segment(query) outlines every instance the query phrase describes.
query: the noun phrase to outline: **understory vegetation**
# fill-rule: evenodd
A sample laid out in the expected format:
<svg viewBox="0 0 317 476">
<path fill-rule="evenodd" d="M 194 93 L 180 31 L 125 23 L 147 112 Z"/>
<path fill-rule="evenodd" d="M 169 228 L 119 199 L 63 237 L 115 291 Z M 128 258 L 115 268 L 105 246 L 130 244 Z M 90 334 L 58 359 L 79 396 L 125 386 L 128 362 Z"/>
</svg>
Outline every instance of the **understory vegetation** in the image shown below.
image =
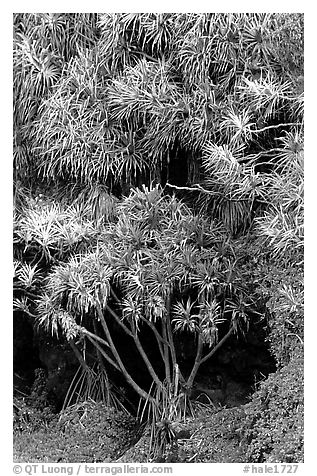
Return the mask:
<svg viewBox="0 0 317 476">
<path fill-rule="evenodd" d="M 303 14 L 158 14 L 14 13 L 14 144 L 14 314 L 16 334 L 15 374 L 21 381 L 14 386 L 14 458 L 19 462 L 171 461 L 176 462 L 303 462 L 303 135 Z M 26 345 L 33 359 L 25 363 Z"/>
</svg>

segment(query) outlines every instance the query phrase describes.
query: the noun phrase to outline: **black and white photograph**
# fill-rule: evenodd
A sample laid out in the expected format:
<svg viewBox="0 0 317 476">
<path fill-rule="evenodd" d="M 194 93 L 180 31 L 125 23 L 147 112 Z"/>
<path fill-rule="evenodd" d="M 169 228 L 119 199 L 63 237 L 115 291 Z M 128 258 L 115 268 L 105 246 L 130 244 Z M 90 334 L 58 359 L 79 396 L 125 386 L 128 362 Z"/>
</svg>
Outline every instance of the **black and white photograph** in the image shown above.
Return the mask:
<svg viewBox="0 0 317 476">
<path fill-rule="evenodd" d="M 224 12 L 154 13 L 161 6 L 153 4 L 153 13 L 72 12 L 68 13 L 16 12 L 11 17 L 13 145 L 11 149 L 13 168 L 13 356 L 13 472 L 17 474 L 64 474 L 107 473 L 152 472 L 172 474 L 178 463 L 205 463 L 241 463 L 235 474 L 300 472 L 304 452 L 304 13 Z"/>
</svg>

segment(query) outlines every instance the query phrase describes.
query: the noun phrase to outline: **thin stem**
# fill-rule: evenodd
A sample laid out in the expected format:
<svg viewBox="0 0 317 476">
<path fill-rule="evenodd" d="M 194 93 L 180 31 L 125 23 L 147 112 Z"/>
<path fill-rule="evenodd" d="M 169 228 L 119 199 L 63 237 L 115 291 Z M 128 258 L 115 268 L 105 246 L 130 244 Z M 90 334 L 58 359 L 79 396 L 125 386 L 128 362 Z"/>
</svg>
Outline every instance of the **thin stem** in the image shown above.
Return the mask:
<svg viewBox="0 0 317 476">
<path fill-rule="evenodd" d="M 209 195 L 218 196 L 225 198 L 229 201 L 234 202 L 244 202 L 249 201 L 249 198 L 229 198 L 224 194 L 219 192 L 207 190 L 200 185 L 198 184 L 194 184 L 194 185 L 190 187 L 173 185 L 167 182 L 166 186 L 179 190 L 196 191 L 204 193 Z"/>
<path fill-rule="evenodd" d="M 154 325 L 153 324 L 153 323 L 148 320 L 142 316 L 141 315 L 141 320 L 147 324 L 152 330 L 156 337 L 159 342 L 164 344 L 168 346 L 170 346 L 169 345 L 168 341 L 161 336 Z"/>
<path fill-rule="evenodd" d="M 119 367 L 106 353 L 92 337 L 88 336 L 87 337 L 88 339 L 93 345 L 100 353 L 114 368 L 120 372 L 121 369 Z"/>
<path fill-rule="evenodd" d="M 169 384 L 171 383 L 171 374 L 169 358 L 169 350 L 170 346 L 168 342 L 167 341 L 167 336 L 166 323 L 162 318 L 162 332 L 164 340 L 163 349 L 163 358 L 164 362 L 166 379 Z"/>
<path fill-rule="evenodd" d="M 175 379 L 175 375 L 174 375 L 177 362 L 176 353 L 173 337 L 172 333 L 171 322 L 170 310 L 171 306 L 171 299 L 170 294 L 167 298 L 166 309 L 167 312 L 166 317 L 166 324 L 168 341 L 170 346 L 170 351 L 172 360 L 173 370 L 173 380 Z"/>
<path fill-rule="evenodd" d="M 198 342 L 196 355 L 194 364 L 186 385 L 189 389 L 192 387 L 195 378 L 202 361 L 203 341 L 200 334 L 198 336 Z"/>
<path fill-rule="evenodd" d="M 106 303 L 106 308 L 111 314 L 115 319 L 117 323 L 121 326 L 128 335 L 133 338 L 134 341 L 138 351 L 140 354 L 151 376 L 155 382 L 159 387 L 162 387 L 162 384 L 146 354 L 138 337 L 136 329 L 135 329 L 133 333 L 122 321 L 115 311 L 113 311 Z"/>
<path fill-rule="evenodd" d="M 128 335 L 133 338 L 133 334 L 129 328 L 124 324 L 116 312 L 111 309 L 111 307 L 106 304 L 106 308 L 109 313 L 114 317 L 116 321 L 119 325 L 125 332 Z"/>
<path fill-rule="evenodd" d="M 101 306 L 99 302 L 96 303 L 97 312 L 101 322 L 112 351 L 114 357 L 122 373 L 128 382 L 132 387 L 142 398 L 147 399 L 154 402 L 154 399 L 137 384 L 128 372 L 125 367 L 115 346 L 113 341 L 102 311 Z"/>
<path fill-rule="evenodd" d="M 175 369 L 175 374 L 174 389 L 173 396 L 177 398 L 179 385 L 180 377 L 180 373 L 178 364 L 176 364 Z"/>
<path fill-rule="evenodd" d="M 150 374 L 153 379 L 158 387 L 163 388 L 162 382 L 160 380 L 154 369 L 145 352 L 137 334 L 137 330 L 135 328 L 134 336 L 133 336 L 135 344 L 140 354 L 143 359 Z"/>
<path fill-rule="evenodd" d="M 157 331 L 155 332 L 157 333 L 154 333 L 157 343 L 160 354 L 163 361 L 164 361 L 164 356 L 163 347 L 161 342 L 158 337 L 159 335 Z M 150 326 L 150 327 L 153 331 L 154 326 Z"/>
<path fill-rule="evenodd" d="M 120 300 L 116 293 L 110 285 L 110 292 L 111 294 L 117 302 L 118 303 L 120 303 Z"/>
<path fill-rule="evenodd" d="M 80 364 L 83 368 L 83 369 L 88 370 L 89 368 L 81 353 L 77 347 L 73 339 L 69 341 L 69 344 L 73 351 Z"/>
<path fill-rule="evenodd" d="M 21 307 L 16 307 L 12 310 L 17 311 L 21 311 L 28 315 L 29 316 L 36 319 L 39 317 L 29 311 L 26 307 L 20 308 Z"/>
<path fill-rule="evenodd" d="M 253 130 L 251 129 L 250 131 L 253 133 L 258 133 L 263 132 L 267 130 L 274 129 L 282 127 L 292 126 L 296 125 L 300 125 L 300 123 L 283 123 L 281 124 L 273 125 L 264 127 L 264 128 Z"/>
<path fill-rule="evenodd" d="M 23 292 L 28 296 L 32 298 L 36 298 L 39 296 L 36 294 L 31 292 L 26 289 L 18 287 L 14 287 L 13 291 L 16 292 Z"/>
<path fill-rule="evenodd" d="M 148 59 L 152 61 L 157 62 L 157 61 L 158 60 L 153 57 L 142 51 L 134 50 L 131 52 L 134 54 L 138 54 L 143 56 Z"/>
<path fill-rule="evenodd" d="M 96 346 L 97 357 L 98 363 L 101 369 L 105 369 L 104 367 L 104 363 L 102 359 L 102 355 L 98 348 Z M 93 325 L 95 334 L 97 334 L 98 333 L 97 324 L 95 319 L 93 319 Z"/>
<path fill-rule="evenodd" d="M 233 333 L 234 329 L 235 328 L 231 327 L 228 332 L 218 343 L 210 352 L 201 359 L 200 364 L 201 364 L 210 358 L 224 343 L 231 335 Z"/>
<path fill-rule="evenodd" d="M 80 331 L 82 334 L 92 338 L 102 344 L 109 348 L 111 348 L 110 347 L 109 343 L 97 335 L 93 333 L 92 333 L 85 328 L 83 327 L 81 327 Z"/>
</svg>

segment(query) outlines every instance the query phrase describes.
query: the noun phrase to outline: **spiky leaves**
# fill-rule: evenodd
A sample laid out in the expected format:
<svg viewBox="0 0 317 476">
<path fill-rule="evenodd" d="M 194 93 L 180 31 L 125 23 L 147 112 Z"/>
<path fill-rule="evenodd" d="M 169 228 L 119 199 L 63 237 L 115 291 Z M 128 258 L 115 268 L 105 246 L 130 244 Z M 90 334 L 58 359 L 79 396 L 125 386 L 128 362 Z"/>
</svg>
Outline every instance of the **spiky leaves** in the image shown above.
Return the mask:
<svg viewBox="0 0 317 476">
<path fill-rule="evenodd" d="M 14 60 L 13 64 L 14 74 L 14 126 L 15 130 L 14 141 L 15 174 L 19 178 L 28 181 L 35 172 L 31 151 L 32 143 L 30 136 L 33 130 L 33 121 L 37 118 L 38 110 L 41 100 L 48 97 L 52 89 L 61 76 L 64 65 L 72 56 L 76 55 L 79 47 L 90 47 L 96 40 L 96 14 L 54 14 L 37 13 L 35 14 L 14 14 Z"/>
<path fill-rule="evenodd" d="M 275 166 L 275 172 L 265 177 L 265 197 L 269 207 L 262 217 L 257 217 L 257 224 L 260 235 L 266 238 L 272 251 L 276 257 L 281 257 L 296 261 L 301 263 L 304 243 L 304 192 L 303 187 L 304 173 L 303 150 L 303 135 L 297 129 L 281 137 L 279 141 L 281 146 L 274 158 Z"/>
<path fill-rule="evenodd" d="M 17 114 L 24 116 L 16 119 L 16 156 L 20 174 L 28 163 L 31 148 L 36 158 L 35 165 L 41 177 L 48 181 L 71 180 L 85 184 L 121 182 L 122 187 L 136 184 L 145 177 L 158 177 L 163 168 L 168 168 L 169 158 L 181 146 L 195 163 L 208 142 L 237 146 L 244 145 L 254 151 L 254 145 L 261 149 L 268 136 L 265 131 L 282 119 L 287 123 L 296 120 L 296 115 L 302 107 L 302 98 L 298 91 L 297 79 L 282 74 L 276 59 L 277 37 L 284 35 L 291 19 L 270 14 L 104 14 L 97 16 L 86 14 L 36 14 L 17 18 L 17 52 L 24 52 L 25 61 L 38 64 L 38 56 L 47 54 L 47 47 L 51 48 L 50 57 L 40 69 L 45 78 L 44 82 L 27 73 L 34 92 L 43 83 L 45 88 L 44 103 L 37 93 L 25 98 L 25 106 L 17 108 Z M 16 61 L 16 78 L 19 89 L 24 82 L 20 62 Z M 28 136 L 23 132 L 27 121 Z M 58 74 L 55 70 L 55 62 L 59 69 Z"/>
<path fill-rule="evenodd" d="M 31 253 L 36 260 L 40 261 L 43 259 L 48 263 L 62 257 L 64 257 L 71 252 L 84 249 L 87 242 L 96 236 L 96 231 L 93 227 L 92 222 L 82 217 L 80 209 L 73 206 L 66 207 L 50 201 L 45 202 L 35 201 L 30 203 L 30 206 L 24 209 L 21 216 L 17 215 L 15 220 L 14 235 L 16 244 L 24 247 L 24 253 Z"/>
<path fill-rule="evenodd" d="M 301 60 L 295 47 L 294 55 L 282 61 L 283 54 L 288 48 L 280 40 L 288 36 L 301 42 L 299 28 L 289 29 L 291 17 L 266 14 L 49 14 L 22 15 L 16 17 L 15 58 L 15 113 L 16 169 L 23 182 L 26 168 L 51 187 L 54 181 L 66 187 L 55 198 L 63 196 L 63 206 L 51 204 L 40 211 L 29 206 L 22 214 L 15 235 L 19 258 L 24 255 L 21 283 L 26 291 L 39 290 L 39 282 L 34 281 L 34 263 L 51 267 L 39 305 L 43 322 L 53 329 L 64 329 L 66 336 L 84 335 L 104 352 L 103 358 L 118 370 L 124 371 L 124 365 L 112 339 L 111 319 L 136 346 L 158 388 L 162 383 L 142 347 L 142 331 L 145 326 L 152 331 L 163 360 L 167 384 L 172 386 L 177 374 L 173 331 L 192 332 L 197 349 L 191 380 L 198 368 L 234 332 L 242 329 L 249 312 L 246 288 L 255 288 L 256 281 L 246 284 L 240 268 L 248 265 L 236 253 L 231 237 L 251 230 L 257 216 L 256 232 L 266 239 L 274 258 L 292 260 L 291 249 L 300 251 L 302 236 L 302 95 Z M 201 194 L 203 206 L 199 212 L 208 211 L 208 220 L 196 215 L 174 198 L 164 196 L 158 188 L 135 190 L 119 203 L 110 193 L 114 183 L 119 181 L 124 196 L 131 186 L 168 176 L 169 161 L 176 156 L 186 161 L 202 182 L 195 187 Z M 296 295 L 287 288 L 291 308 L 295 307 Z M 100 336 L 90 326 L 98 323 Z M 74 211 L 80 209 L 80 218 Z"/>
<path fill-rule="evenodd" d="M 234 303 L 236 299 L 234 287 L 228 288 L 227 276 L 230 257 L 226 260 L 218 255 L 219 229 L 214 223 L 192 215 L 189 209 L 173 197 L 166 197 L 159 187 L 148 189 L 144 187 L 143 191 L 135 188 L 127 198 L 117 205 L 118 219 L 114 222 L 105 222 L 98 245 L 84 254 L 73 254 L 68 261 L 55 266 L 48 275 L 42 296 L 38 301 L 39 323 L 56 332 L 61 328 L 70 339 L 75 331 L 88 337 L 93 343 L 111 348 L 111 354 L 106 353 L 105 357 L 126 373 L 123 364 L 111 336 L 108 319 L 113 319 L 134 342 L 147 368 L 157 385 L 163 385 L 143 348 L 141 338 L 142 330 L 145 325 L 152 331 L 165 366 L 167 381 L 175 377 L 175 366 L 177 362 L 173 332 L 191 332 L 198 337 L 200 349 L 208 345 L 211 349 L 218 343 L 218 325 L 231 326 L 225 301 L 229 296 Z M 92 321 L 98 320 L 104 333 L 101 338 L 92 333 Z M 188 299 L 186 304 L 179 301 L 179 296 L 184 293 L 192 297 L 197 304 Z M 199 361 L 195 365 L 195 374 L 199 366 Z"/>
<path fill-rule="evenodd" d="M 45 288 L 50 300 L 50 306 L 45 298 L 43 302 L 39 302 L 41 321 L 50 320 L 51 312 L 52 308 L 56 310 L 63 308 L 70 314 L 77 315 L 81 318 L 86 314 L 94 310 L 97 302 L 104 308 L 108 300 L 110 291 L 109 285 L 113 272 L 111 268 L 101 261 L 99 251 L 82 256 L 78 255 L 73 256 L 66 265 L 56 266 L 49 275 Z M 45 314 L 44 308 L 48 309 L 48 313 Z"/>
</svg>

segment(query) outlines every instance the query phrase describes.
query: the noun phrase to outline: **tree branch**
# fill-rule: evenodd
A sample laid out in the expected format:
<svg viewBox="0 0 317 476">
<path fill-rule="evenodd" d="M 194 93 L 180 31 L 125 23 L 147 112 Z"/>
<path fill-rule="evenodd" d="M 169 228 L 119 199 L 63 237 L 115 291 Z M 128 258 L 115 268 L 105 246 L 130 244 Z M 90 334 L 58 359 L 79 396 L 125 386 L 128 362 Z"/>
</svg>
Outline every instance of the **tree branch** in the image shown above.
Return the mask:
<svg viewBox="0 0 317 476">
<path fill-rule="evenodd" d="M 292 126 L 296 125 L 300 125 L 300 123 L 282 123 L 284 124 L 279 124 L 275 125 L 267 126 L 261 129 L 258 129 L 254 130 L 250 129 L 250 132 L 254 133 L 258 133 L 263 132 L 267 130 L 274 129 L 282 127 Z"/>
<path fill-rule="evenodd" d="M 233 333 L 234 329 L 235 328 L 231 327 L 228 332 L 218 343 L 210 352 L 201 359 L 200 364 L 201 364 L 210 358 L 224 343 L 231 335 Z"/>
<path fill-rule="evenodd" d="M 98 363 L 101 369 L 104 369 L 104 363 L 102 359 L 102 355 L 99 349 L 96 346 L 96 351 L 97 355 Z M 97 335 L 98 332 L 97 323 L 95 319 L 93 319 L 93 323 L 94 333 Z"/>
<path fill-rule="evenodd" d="M 36 298 L 39 296 L 36 294 L 32 293 L 32 292 L 27 290 L 26 288 L 14 287 L 13 290 L 15 292 L 22 292 L 26 294 L 28 296 L 32 298 Z"/>
<path fill-rule="evenodd" d="M 106 308 L 115 319 L 116 321 L 119 325 L 125 332 L 128 335 L 133 338 L 133 334 L 131 330 L 124 324 L 116 312 L 111 309 L 111 307 L 106 304 Z"/>
<path fill-rule="evenodd" d="M 175 379 L 175 372 L 177 361 L 176 356 L 176 352 L 172 334 L 171 321 L 170 311 L 171 305 L 171 297 L 169 294 L 167 298 L 166 309 L 167 312 L 166 317 L 166 324 L 168 341 L 170 346 L 170 351 L 172 360 L 173 370 L 173 382 Z"/>
<path fill-rule="evenodd" d="M 177 190 L 196 191 L 202 193 L 208 194 L 209 195 L 221 197 L 227 199 L 228 201 L 235 202 L 244 202 L 249 201 L 249 198 L 232 198 L 227 196 L 222 193 L 208 190 L 204 189 L 201 185 L 197 184 L 194 184 L 194 185 L 190 187 L 173 185 L 167 182 L 166 186 L 177 189 Z"/>
<path fill-rule="evenodd" d="M 106 303 L 106 308 L 111 314 L 115 319 L 116 321 L 123 329 L 134 341 L 138 351 L 140 354 L 151 376 L 155 382 L 159 387 L 162 387 L 162 382 L 161 382 L 152 365 L 147 356 L 139 339 L 136 331 L 132 332 L 122 321 L 115 311 L 114 312 Z"/>
<path fill-rule="evenodd" d="M 120 368 L 106 353 L 92 337 L 88 336 L 87 337 L 88 339 L 92 344 L 100 353 L 116 370 L 120 372 L 121 370 Z"/>
<path fill-rule="evenodd" d="M 109 343 L 97 335 L 92 333 L 85 328 L 83 327 L 81 327 L 81 332 L 88 337 L 90 337 L 102 344 L 109 348 L 111 348 L 110 347 Z"/>
<path fill-rule="evenodd" d="M 163 360 L 164 362 L 166 379 L 168 383 L 171 383 L 171 374 L 169 356 L 169 351 L 170 345 L 167 341 L 167 335 L 166 322 L 162 319 L 161 323 L 162 327 L 162 332 L 164 340 L 163 349 Z"/>
<path fill-rule="evenodd" d="M 105 320 L 101 306 L 99 302 L 97 302 L 96 305 L 97 312 L 103 326 L 104 330 L 112 351 L 114 357 L 123 375 L 131 386 L 142 398 L 150 400 L 152 403 L 155 400 L 137 384 L 128 372 L 125 367 L 115 346 L 110 333 L 109 329 Z"/>
<path fill-rule="evenodd" d="M 163 388 L 162 382 L 160 380 L 154 369 L 145 352 L 137 334 L 137 333 L 136 329 L 133 337 L 135 344 L 151 376 L 159 388 Z"/>
<path fill-rule="evenodd" d="M 164 354 L 162 344 L 162 342 L 168 345 L 168 342 L 163 339 L 158 332 L 154 325 L 145 318 L 142 316 L 141 318 L 143 322 L 144 322 L 150 327 L 154 334 L 158 345 L 159 351 L 163 361 L 164 363 Z"/>
<path fill-rule="evenodd" d="M 153 324 L 153 323 L 146 319 L 145 317 L 141 316 L 141 320 L 147 324 L 152 330 L 156 337 L 157 337 L 158 341 L 168 346 L 170 346 L 169 345 L 168 341 L 161 336 Z"/>
<path fill-rule="evenodd" d="M 203 343 L 200 333 L 198 336 L 198 342 L 196 355 L 194 364 L 186 385 L 189 390 L 192 386 L 197 373 L 200 366 L 202 362 L 201 356 L 202 356 L 203 347 Z"/>
<path fill-rule="evenodd" d="M 73 339 L 69 341 L 69 344 L 73 351 L 76 357 L 80 363 L 82 367 L 86 370 L 90 369 L 89 368 L 81 353 L 77 347 L 74 341 L 74 339 Z"/>
</svg>

